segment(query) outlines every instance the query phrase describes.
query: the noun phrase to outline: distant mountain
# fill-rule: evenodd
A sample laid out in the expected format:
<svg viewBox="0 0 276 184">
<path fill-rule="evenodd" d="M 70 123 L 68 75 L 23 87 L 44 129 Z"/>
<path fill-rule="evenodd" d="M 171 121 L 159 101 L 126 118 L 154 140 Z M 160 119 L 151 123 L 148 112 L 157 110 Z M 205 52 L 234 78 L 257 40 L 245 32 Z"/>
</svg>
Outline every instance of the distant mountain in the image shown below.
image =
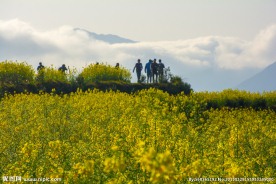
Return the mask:
<svg viewBox="0 0 276 184">
<path fill-rule="evenodd" d="M 276 62 L 274 62 L 274 63 L 265 68 L 264 70 L 250 78 L 246 80 L 237 86 L 238 89 L 251 91 L 252 92 L 256 92 L 271 91 L 276 90 Z"/>
<path fill-rule="evenodd" d="M 94 38 L 94 39 L 102 41 L 110 44 L 123 43 L 135 43 L 137 42 L 129 39 L 128 39 L 120 37 L 116 35 L 108 34 L 99 34 L 85 30 L 86 29 L 77 28 L 73 29 L 76 31 L 81 31 L 86 32 L 89 36 Z"/>
<path fill-rule="evenodd" d="M 192 72 L 187 71 L 187 70 L 183 73 L 184 77 L 188 78 L 187 81 L 191 83 L 192 87 L 195 91 L 221 91 L 225 89 L 234 88 L 238 85 L 243 81 L 249 78 L 253 75 L 263 70 L 258 69 L 249 69 L 245 68 L 241 70 L 220 69 L 220 68 L 211 67 L 207 69 L 194 71 L 191 67 L 187 66 L 186 68 L 191 70 Z M 184 70 L 185 67 L 179 67 L 180 69 Z"/>
</svg>

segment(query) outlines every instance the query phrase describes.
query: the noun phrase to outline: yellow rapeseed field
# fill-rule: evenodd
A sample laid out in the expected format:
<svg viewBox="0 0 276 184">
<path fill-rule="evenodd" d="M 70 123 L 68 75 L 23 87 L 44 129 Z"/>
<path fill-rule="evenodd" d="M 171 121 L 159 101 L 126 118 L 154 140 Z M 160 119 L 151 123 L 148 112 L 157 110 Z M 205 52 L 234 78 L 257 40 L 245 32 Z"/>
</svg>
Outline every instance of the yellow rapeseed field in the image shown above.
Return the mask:
<svg viewBox="0 0 276 184">
<path fill-rule="evenodd" d="M 40 94 L 27 94 L 7 95 L 0 100 L 0 176 L 20 176 L 24 178 L 61 178 L 63 183 L 189 183 L 188 178 L 232 178 L 244 177 L 275 178 L 276 157 L 276 115 L 274 110 L 256 110 L 249 108 L 241 108 L 233 109 L 225 108 L 213 110 L 204 108 L 207 98 L 220 98 L 223 94 L 194 93 L 189 96 L 182 94 L 175 96 L 153 89 L 148 89 L 135 94 L 128 94 L 120 92 L 103 92 L 95 90 L 84 92 L 79 91 L 70 95 Z M 275 99 L 276 93 L 267 94 L 271 99 Z"/>
</svg>

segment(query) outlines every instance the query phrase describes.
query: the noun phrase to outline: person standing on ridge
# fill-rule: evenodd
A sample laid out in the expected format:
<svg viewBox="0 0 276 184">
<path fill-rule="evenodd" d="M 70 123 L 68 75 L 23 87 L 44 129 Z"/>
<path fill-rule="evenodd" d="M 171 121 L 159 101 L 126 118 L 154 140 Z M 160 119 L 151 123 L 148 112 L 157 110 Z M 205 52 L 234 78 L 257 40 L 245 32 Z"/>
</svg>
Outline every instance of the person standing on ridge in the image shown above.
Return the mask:
<svg viewBox="0 0 276 184">
<path fill-rule="evenodd" d="M 151 65 L 151 70 L 153 79 L 153 83 L 156 82 L 157 84 L 158 72 L 157 74 L 158 70 L 158 64 L 156 63 L 156 59 L 154 59 L 153 63 Z"/>
<path fill-rule="evenodd" d="M 135 65 L 133 69 L 133 74 L 136 68 L 137 78 L 138 83 L 142 81 L 140 80 L 141 76 L 141 72 L 143 68 L 142 63 L 141 64 L 140 59 L 138 59 L 138 61 Z"/>
<path fill-rule="evenodd" d="M 43 82 L 44 80 L 44 68 L 45 68 L 42 64 L 42 62 L 39 62 L 39 66 L 37 68 L 38 76 L 37 74 L 36 80 L 40 82 Z"/>
<path fill-rule="evenodd" d="M 38 73 L 40 70 L 45 68 L 42 64 L 42 62 L 39 62 L 39 66 L 37 68 Z"/>
<path fill-rule="evenodd" d="M 161 59 L 159 59 L 158 68 L 159 81 L 160 83 L 163 82 L 164 70 L 165 66 L 162 62 Z"/>
<path fill-rule="evenodd" d="M 149 83 L 150 82 L 151 84 L 151 74 L 152 76 L 151 71 L 151 67 L 152 61 L 151 58 L 147 64 L 146 62 L 145 68 L 145 72 L 147 75 L 147 83 Z"/>
<path fill-rule="evenodd" d="M 64 73 L 65 73 L 65 72 L 67 69 L 64 63 L 58 70 Z"/>
</svg>

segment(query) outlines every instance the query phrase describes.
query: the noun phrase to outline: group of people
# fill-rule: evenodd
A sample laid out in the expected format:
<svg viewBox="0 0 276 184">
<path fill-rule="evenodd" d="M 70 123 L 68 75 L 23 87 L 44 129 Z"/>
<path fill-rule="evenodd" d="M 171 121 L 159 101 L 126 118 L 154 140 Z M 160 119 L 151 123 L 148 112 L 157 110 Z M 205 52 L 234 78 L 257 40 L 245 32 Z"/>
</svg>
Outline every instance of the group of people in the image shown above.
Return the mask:
<svg viewBox="0 0 276 184">
<path fill-rule="evenodd" d="M 149 60 L 146 64 L 144 70 L 147 76 L 147 83 L 153 83 L 162 82 L 163 80 L 164 74 L 164 70 L 165 66 L 162 62 L 160 58 L 159 61 L 159 63 L 157 63 L 156 59 L 151 60 L 150 58 Z M 141 82 L 141 75 L 143 68 L 143 66 L 140 59 L 139 58 L 133 69 L 133 73 L 136 69 L 137 78 L 138 82 Z M 64 63 L 62 66 L 58 68 L 58 70 L 64 73 L 68 70 Z M 37 68 L 38 73 L 41 70 L 45 68 L 42 63 L 43 62 L 39 62 L 39 66 Z M 116 64 L 115 68 L 119 69 L 119 63 L 116 63 Z M 100 63 L 96 63 L 97 66 Z"/>
<path fill-rule="evenodd" d="M 162 62 L 160 58 L 159 61 L 159 63 L 157 63 L 156 59 L 152 60 L 150 59 L 146 64 L 144 70 L 147 75 L 147 83 L 152 83 L 162 82 L 163 80 L 164 74 L 164 70 L 165 66 Z M 140 59 L 139 58 L 133 69 L 133 73 L 136 69 L 137 78 L 138 82 L 141 82 L 141 73 L 143 69 L 143 66 Z"/>
<path fill-rule="evenodd" d="M 68 70 L 65 64 L 62 64 L 62 66 L 58 68 L 58 70 L 64 73 Z M 38 73 L 40 70 L 41 70 L 45 68 L 43 64 L 41 63 L 43 62 L 39 62 L 39 66 L 37 68 Z"/>
</svg>

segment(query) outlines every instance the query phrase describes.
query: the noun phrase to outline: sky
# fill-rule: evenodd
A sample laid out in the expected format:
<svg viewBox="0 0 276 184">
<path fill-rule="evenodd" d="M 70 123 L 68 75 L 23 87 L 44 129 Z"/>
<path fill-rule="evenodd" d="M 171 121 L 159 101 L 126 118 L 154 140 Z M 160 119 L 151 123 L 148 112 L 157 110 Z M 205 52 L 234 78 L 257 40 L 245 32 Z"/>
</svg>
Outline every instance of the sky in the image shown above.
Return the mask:
<svg viewBox="0 0 276 184">
<path fill-rule="evenodd" d="M 92 62 L 99 61 L 105 61 L 112 65 L 118 62 L 131 70 L 137 58 L 141 58 L 144 63 L 150 58 L 162 58 L 166 66 L 170 66 L 173 71 L 188 81 L 198 90 L 219 90 L 236 85 L 257 72 L 276 61 L 276 55 L 275 51 L 276 45 L 276 0 L 135 0 L 42 0 L 0 0 L 0 47 L 1 51 L 0 60 L 25 60 L 35 66 L 39 60 L 48 65 L 52 64 L 56 66 L 64 63 L 78 67 L 82 67 Z M 96 40 L 91 39 L 85 32 L 73 30 L 79 28 L 100 34 L 112 34 L 137 41 L 137 43 L 129 44 L 109 44 Z"/>
<path fill-rule="evenodd" d="M 192 38 L 212 35 L 238 37 L 249 40 L 253 38 L 257 32 L 267 26 L 276 22 L 276 0 L 175 0 L 58 0 L 1 0 L 0 13 L 1 20 L 8 20 L 18 18 L 29 23 L 35 27 L 42 30 L 54 29 L 62 25 L 69 25 L 75 27 L 79 27 L 99 33 L 106 34 L 111 33 L 135 40 L 140 41 L 167 41 Z"/>
</svg>

